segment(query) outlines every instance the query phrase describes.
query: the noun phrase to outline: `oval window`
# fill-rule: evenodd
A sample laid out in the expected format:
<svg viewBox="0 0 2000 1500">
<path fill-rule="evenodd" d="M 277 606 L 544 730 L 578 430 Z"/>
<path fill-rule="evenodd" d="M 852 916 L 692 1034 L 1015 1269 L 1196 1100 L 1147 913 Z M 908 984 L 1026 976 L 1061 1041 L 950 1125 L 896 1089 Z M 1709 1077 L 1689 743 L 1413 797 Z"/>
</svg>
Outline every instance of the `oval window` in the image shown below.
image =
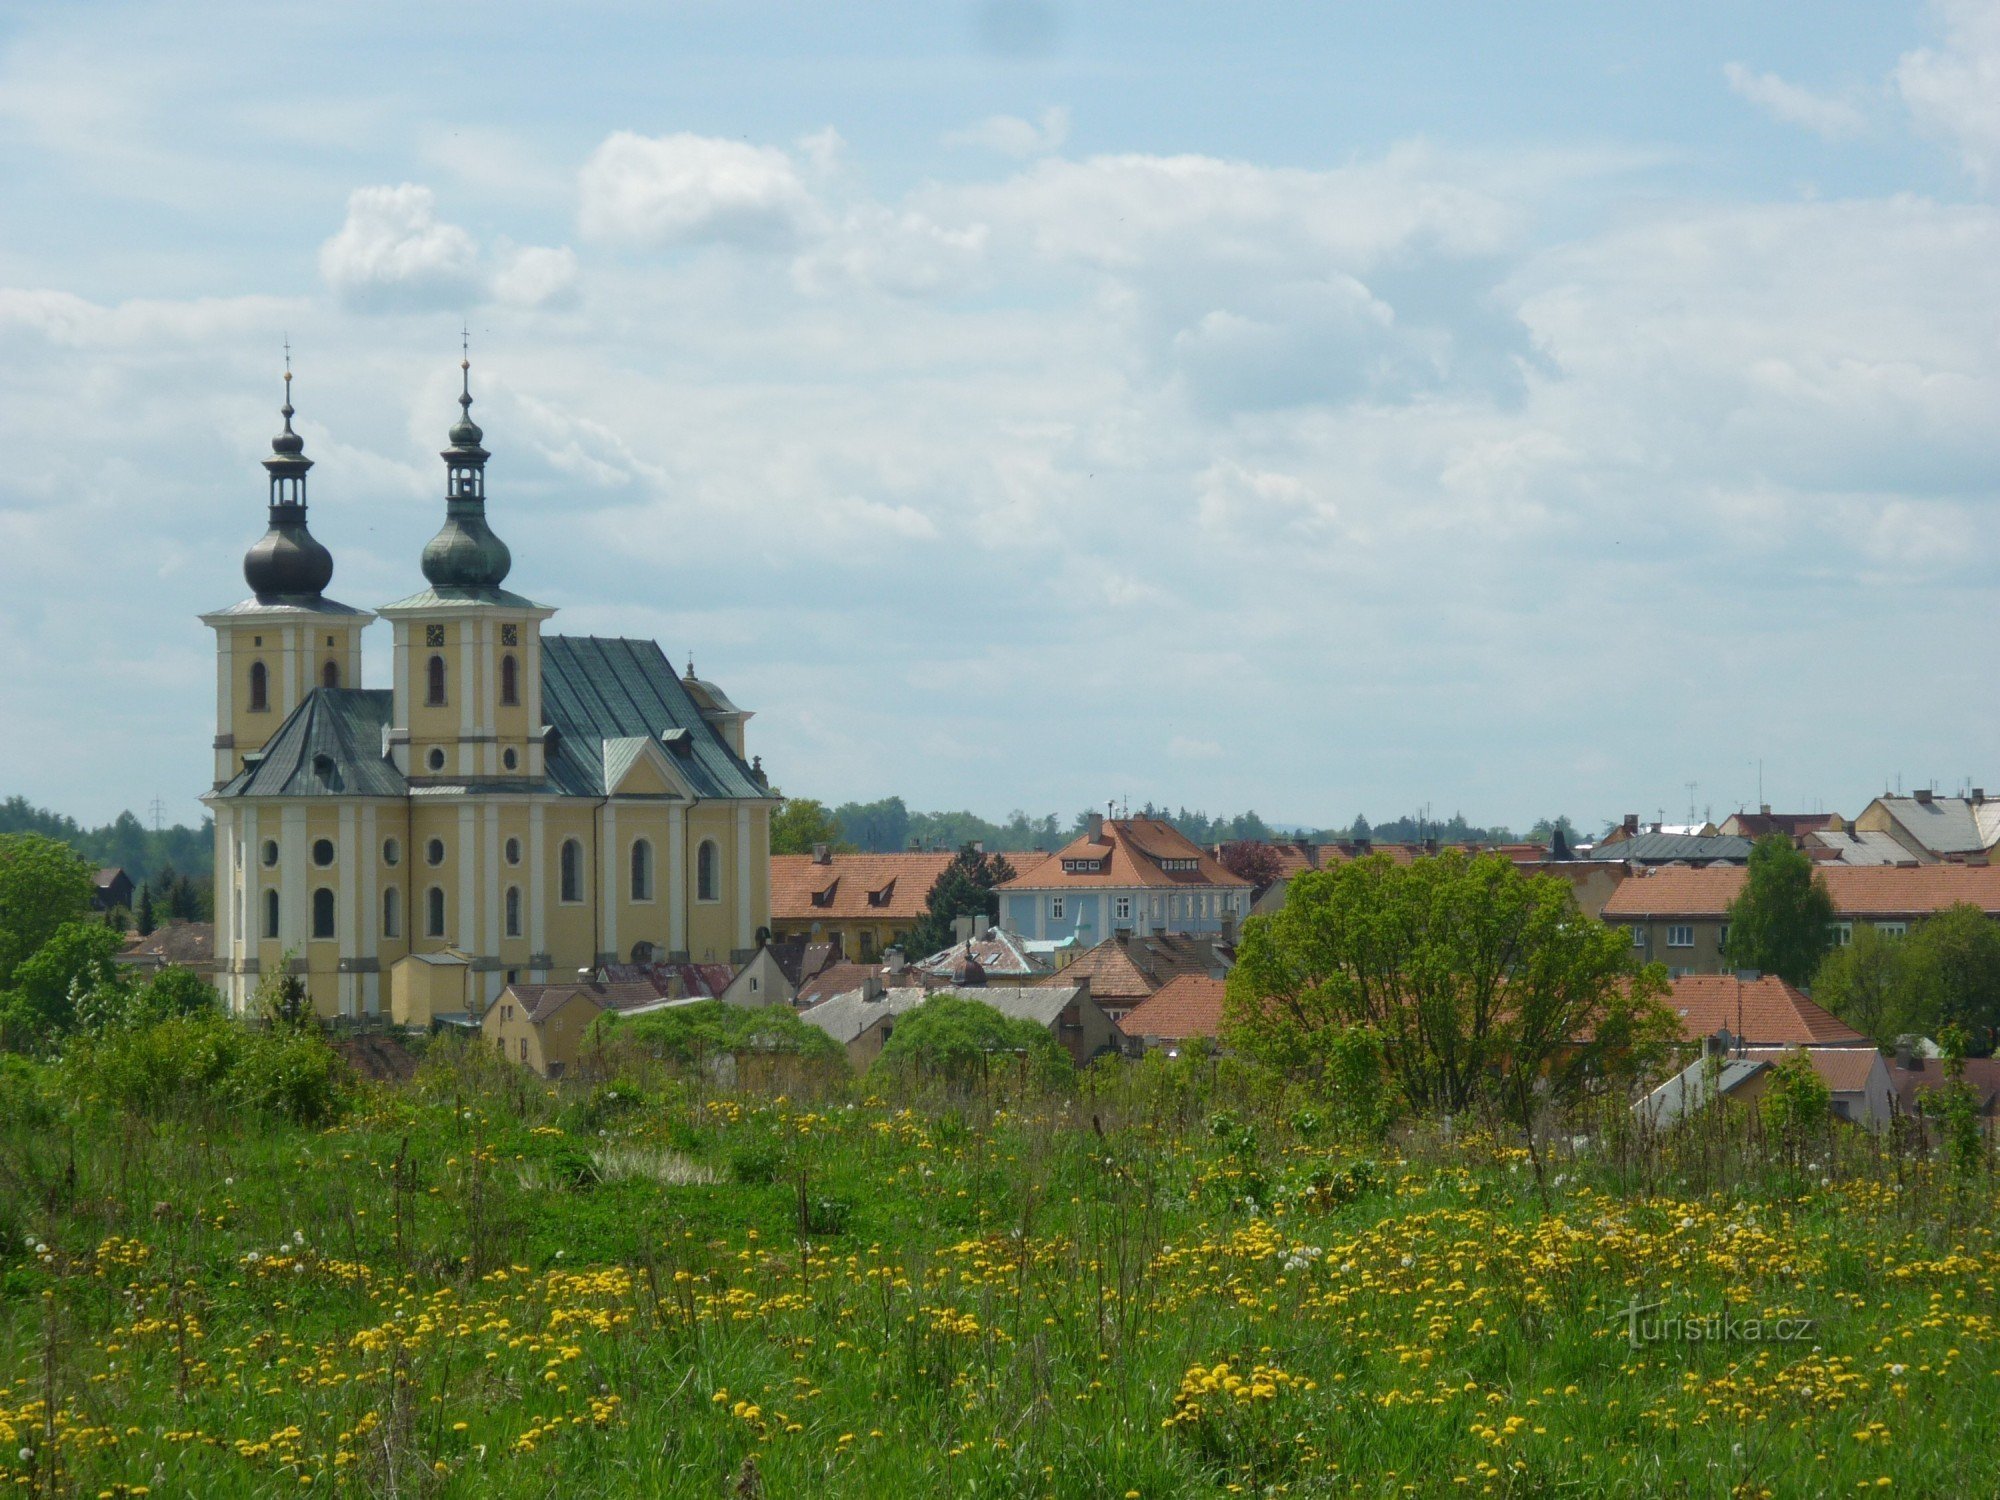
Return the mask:
<svg viewBox="0 0 2000 1500">
<path fill-rule="evenodd" d="M 315 841 L 312 850 L 313 859 L 316 866 L 324 868 L 329 866 L 334 862 L 336 853 L 333 841 L 323 838 Z"/>
<path fill-rule="evenodd" d="M 262 846 L 261 855 L 263 865 L 268 868 L 277 865 L 279 854 L 279 846 L 275 840 L 265 840 Z"/>
<path fill-rule="evenodd" d="M 506 862 L 511 866 L 519 865 L 521 861 L 521 844 L 519 839 L 511 837 L 505 841 L 504 850 Z"/>
<path fill-rule="evenodd" d="M 441 771 L 445 764 L 445 753 L 442 748 L 434 747 L 428 752 L 427 761 L 429 769 L 433 771 Z"/>
<path fill-rule="evenodd" d="M 398 865 L 400 858 L 400 844 L 395 838 L 390 838 L 384 841 L 382 852 L 382 859 L 385 864 L 391 866 Z"/>
<path fill-rule="evenodd" d="M 428 864 L 434 867 L 442 864 L 445 857 L 445 847 L 441 839 L 433 838 L 426 844 L 426 859 Z"/>
</svg>

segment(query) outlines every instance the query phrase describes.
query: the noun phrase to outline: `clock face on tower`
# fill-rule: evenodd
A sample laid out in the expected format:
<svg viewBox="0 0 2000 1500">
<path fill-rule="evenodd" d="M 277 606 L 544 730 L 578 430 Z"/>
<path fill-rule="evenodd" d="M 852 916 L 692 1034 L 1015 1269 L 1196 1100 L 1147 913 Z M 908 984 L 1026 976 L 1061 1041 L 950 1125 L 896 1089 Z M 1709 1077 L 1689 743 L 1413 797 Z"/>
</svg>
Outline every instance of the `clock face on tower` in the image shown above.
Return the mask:
<svg viewBox="0 0 2000 1500">
<path fill-rule="evenodd" d="M 445 645 L 445 627 L 441 624 L 428 624 L 426 628 L 426 646 L 430 648 L 439 648 Z"/>
<path fill-rule="evenodd" d="M 517 624 L 509 623 L 503 623 L 501 627 L 501 645 L 511 647 L 519 645 L 519 628 Z"/>
</svg>

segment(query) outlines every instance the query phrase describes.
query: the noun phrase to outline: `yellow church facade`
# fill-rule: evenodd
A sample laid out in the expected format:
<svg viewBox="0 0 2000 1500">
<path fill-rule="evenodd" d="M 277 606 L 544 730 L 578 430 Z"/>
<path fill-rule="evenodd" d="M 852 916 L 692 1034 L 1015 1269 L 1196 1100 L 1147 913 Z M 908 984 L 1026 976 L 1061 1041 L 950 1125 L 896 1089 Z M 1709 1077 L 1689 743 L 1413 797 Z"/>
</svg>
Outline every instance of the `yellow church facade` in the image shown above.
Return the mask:
<svg viewBox="0 0 2000 1500">
<path fill-rule="evenodd" d="M 446 523 L 423 551 L 425 590 L 370 614 L 326 598 L 333 559 L 306 528 L 306 460 L 289 401 L 270 459 L 270 528 L 244 560 L 252 598 L 204 617 L 218 643 L 214 787 L 204 799 L 215 817 L 217 978 L 232 1009 L 246 1012 L 265 978 L 286 969 L 301 978 L 318 1014 L 357 1020 L 394 1014 L 398 975 L 438 954 L 465 976 L 463 1008 L 475 1015 L 508 983 L 565 979 L 604 963 L 677 957 L 699 962 L 742 960 L 769 934 L 769 789 L 759 762 L 745 760 L 745 713 L 713 684 L 675 672 L 656 642 L 545 633 L 553 609 L 502 588 L 512 557 L 486 521 L 484 434 L 470 418 L 469 374 L 447 451 Z M 391 686 L 362 687 L 361 636 L 379 616 L 393 633 Z"/>
</svg>

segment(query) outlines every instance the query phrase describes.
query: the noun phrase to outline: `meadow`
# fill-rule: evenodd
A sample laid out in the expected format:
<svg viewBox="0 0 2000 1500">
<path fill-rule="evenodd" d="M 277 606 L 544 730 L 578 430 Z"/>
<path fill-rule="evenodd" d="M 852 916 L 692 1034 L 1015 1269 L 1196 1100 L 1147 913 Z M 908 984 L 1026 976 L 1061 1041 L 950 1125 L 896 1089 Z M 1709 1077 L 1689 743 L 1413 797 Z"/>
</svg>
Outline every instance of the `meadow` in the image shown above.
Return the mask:
<svg viewBox="0 0 2000 1500">
<path fill-rule="evenodd" d="M 1054 1088 L 997 1070 L 957 1090 L 800 1075 L 740 1092 L 634 1058 L 600 1081 L 549 1086 L 480 1052 L 435 1044 L 413 1083 L 361 1086 L 312 1125 L 213 1099 L 116 1103 L 56 1067 L 10 1063 L 0 1086 L 0 1484 L 29 1496 L 555 1496 L 1802 1495 L 1882 1490 L 1947 1497 L 2000 1492 L 1995 1180 L 1989 1163 L 1948 1176 L 1921 1148 L 1836 1128 L 1802 1149 L 1775 1147 L 1754 1115 L 1718 1112 L 1668 1136 L 1638 1134 L 1615 1108 L 1563 1124 L 1544 1207 L 1521 1149 L 1475 1119 L 1404 1126 L 1382 1139 L 1346 1139 L 1311 1094 L 1225 1061 L 1116 1063 Z"/>
</svg>

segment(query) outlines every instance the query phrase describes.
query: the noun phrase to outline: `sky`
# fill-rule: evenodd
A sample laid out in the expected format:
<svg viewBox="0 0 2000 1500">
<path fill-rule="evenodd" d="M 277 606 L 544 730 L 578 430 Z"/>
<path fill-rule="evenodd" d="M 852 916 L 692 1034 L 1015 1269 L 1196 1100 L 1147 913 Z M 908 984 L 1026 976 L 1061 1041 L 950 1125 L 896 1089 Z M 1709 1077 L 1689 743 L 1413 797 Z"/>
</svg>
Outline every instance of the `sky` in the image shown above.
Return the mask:
<svg viewBox="0 0 2000 1500">
<path fill-rule="evenodd" d="M 559 609 L 551 629 L 653 638 L 757 713 L 748 735 L 777 786 L 831 803 L 899 794 L 913 807 L 1062 813 L 1125 798 L 1325 826 L 1426 808 L 1489 824 L 1775 806 L 1856 812 L 1887 785 L 2000 786 L 1990 655 L 1999 584 L 2000 410 L 2000 0 L 1671 6 L 1276 3 L 645 3 L 10 4 L 0 16 L 0 789 L 94 822 L 127 808 L 193 821 L 211 770 L 213 638 L 195 617 L 244 597 L 241 554 L 264 530 L 264 473 L 289 338 L 315 533 L 335 554 L 334 599 L 370 608 L 416 590 L 420 549 L 439 524 L 462 325 L 489 450 L 489 516 L 515 557 L 509 586 Z M 369 681 L 386 685 L 386 627 L 375 626 Z"/>
</svg>

